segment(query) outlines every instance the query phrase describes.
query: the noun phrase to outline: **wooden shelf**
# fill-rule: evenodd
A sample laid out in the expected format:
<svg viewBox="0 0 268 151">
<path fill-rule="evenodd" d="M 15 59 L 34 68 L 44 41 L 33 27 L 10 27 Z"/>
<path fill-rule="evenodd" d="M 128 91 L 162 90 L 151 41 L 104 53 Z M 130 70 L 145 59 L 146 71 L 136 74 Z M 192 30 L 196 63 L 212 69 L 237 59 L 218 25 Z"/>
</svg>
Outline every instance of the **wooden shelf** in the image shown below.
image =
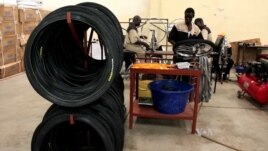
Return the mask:
<svg viewBox="0 0 268 151">
<path fill-rule="evenodd" d="M 164 114 L 159 112 L 152 106 L 140 105 L 138 104 L 138 100 L 135 100 L 133 103 L 133 115 L 137 116 L 138 117 L 148 118 L 165 119 L 177 119 L 192 120 L 193 118 L 193 107 L 188 103 L 186 107 L 184 112 L 177 114 Z"/>
</svg>

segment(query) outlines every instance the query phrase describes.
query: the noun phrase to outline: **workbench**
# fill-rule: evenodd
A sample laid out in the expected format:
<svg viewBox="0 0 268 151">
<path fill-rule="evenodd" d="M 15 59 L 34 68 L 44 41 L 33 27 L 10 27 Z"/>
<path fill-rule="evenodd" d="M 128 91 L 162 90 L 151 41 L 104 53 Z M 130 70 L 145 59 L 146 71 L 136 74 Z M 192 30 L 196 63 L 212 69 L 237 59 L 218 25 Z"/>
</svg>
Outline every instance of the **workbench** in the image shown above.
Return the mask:
<svg viewBox="0 0 268 151">
<path fill-rule="evenodd" d="M 268 46 L 256 45 L 252 46 L 244 44 L 243 45 L 239 45 L 238 48 L 238 52 L 236 60 L 237 65 L 238 64 L 245 64 L 246 62 L 255 61 L 258 55 L 261 54 L 262 49 L 263 50 L 267 50 L 268 48 Z"/>
</svg>

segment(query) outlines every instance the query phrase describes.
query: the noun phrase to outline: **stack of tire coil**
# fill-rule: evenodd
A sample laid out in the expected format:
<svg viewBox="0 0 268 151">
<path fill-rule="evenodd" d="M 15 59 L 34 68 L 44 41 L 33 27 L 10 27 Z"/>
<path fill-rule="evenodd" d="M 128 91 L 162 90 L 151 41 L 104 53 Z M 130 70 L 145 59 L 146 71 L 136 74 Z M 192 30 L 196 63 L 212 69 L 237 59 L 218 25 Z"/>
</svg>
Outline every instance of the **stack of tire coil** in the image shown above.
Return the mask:
<svg viewBox="0 0 268 151">
<path fill-rule="evenodd" d="M 63 7 L 56 10 L 47 15 L 33 31 L 26 45 L 24 61 L 26 74 L 33 88 L 38 93 L 53 104 L 45 114 L 42 121 L 38 126 L 33 134 L 31 147 L 32 151 L 118 151 L 123 150 L 124 138 L 124 123 L 126 110 L 124 104 L 124 97 L 123 93 L 124 89 L 123 79 L 119 73 L 122 63 L 123 54 L 122 49 L 123 37 L 121 27 L 116 17 L 110 10 L 103 6 L 95 3 L 82 3 L 77 5 Z M 91 39 L 94 34 L 98 37 L 102 49 L 104 53 L 105 59 L 95 59 L 83 51 L 89 48 Z M 89 39 L 85 36 L 87 31 L 91 31 Z M 83 41 L 88 41 L 88 45 Z"/>
</svg>

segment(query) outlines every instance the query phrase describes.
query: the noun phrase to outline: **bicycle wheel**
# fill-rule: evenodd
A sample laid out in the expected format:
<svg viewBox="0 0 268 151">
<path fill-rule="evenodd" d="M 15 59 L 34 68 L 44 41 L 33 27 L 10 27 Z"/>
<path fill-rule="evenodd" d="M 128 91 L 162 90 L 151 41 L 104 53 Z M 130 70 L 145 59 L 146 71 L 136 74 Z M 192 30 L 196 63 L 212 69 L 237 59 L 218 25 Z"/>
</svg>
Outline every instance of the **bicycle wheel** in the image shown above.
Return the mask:
<svg viewBox="0 0 268 151">
<path fill-rule="evenodd" d="M 213 42 L 207 40 L 199 39 L 187 39 L 189 40 L 184 40 L 177 43 L 173 46 L 173 51 L 177 56 L 191 58 L 203 56 L 210 54 L 215 48 L 215 46 Z"/>
</svg>

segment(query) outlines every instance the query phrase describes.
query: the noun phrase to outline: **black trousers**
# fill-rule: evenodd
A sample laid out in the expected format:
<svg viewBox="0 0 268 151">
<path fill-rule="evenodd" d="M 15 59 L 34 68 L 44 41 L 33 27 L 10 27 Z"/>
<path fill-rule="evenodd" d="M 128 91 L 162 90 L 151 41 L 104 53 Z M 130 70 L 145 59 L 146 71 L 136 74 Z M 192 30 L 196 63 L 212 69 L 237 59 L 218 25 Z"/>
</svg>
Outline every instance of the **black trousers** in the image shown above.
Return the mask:
<svg viewBox="0 0 268 151">
<path fill-rule="evenodd" d="M 125 66 L 125 70 L 127 70 L 132 63 L 135 62 L 135 52 L 128 51 L 124 51 L 124 56 Z"/>
</svg>

